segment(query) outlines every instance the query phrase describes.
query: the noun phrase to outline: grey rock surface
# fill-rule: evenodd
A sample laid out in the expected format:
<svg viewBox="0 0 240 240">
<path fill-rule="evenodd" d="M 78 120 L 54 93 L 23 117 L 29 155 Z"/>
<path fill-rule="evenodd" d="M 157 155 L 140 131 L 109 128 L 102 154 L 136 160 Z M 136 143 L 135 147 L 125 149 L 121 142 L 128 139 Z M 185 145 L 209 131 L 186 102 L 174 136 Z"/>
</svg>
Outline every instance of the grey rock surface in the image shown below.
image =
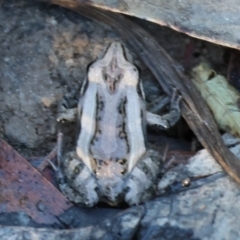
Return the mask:
<svg viewBox="0 0 240 240">
<path fill-rule="evenodd" d="M 116 12 L 119 12 L 151 21 L 161 25 L 170 27 L 178 31 L 183 32 L 191 36 L 234 48 L 240 49 L 240 28 L 239 24 L 240 18 L 239 14 L 240 9 L 238 1 L 234 0 L 227 1 L 225 0 L 202 0 L 193 1 L 189 0 L 172 0 L 168 1 L 160 0 L 123 0 L 119 1 L 111 0 L 91 0 L 91 4 L 101 8 Z"/>
<path fill-rule="evenodd" d="M 39 229 L 19 227 L 2 227 L 0 230 L 1 239 L 33 239 L 33 236 L 47 240 L 54 239 L 82 239 L 164 239 L 190 239 L 194 240 L 201 239 L 218 240 L 239 239 L 240 235 L 239 222 L 240 210 L 240 188 L 227 177 L 224 173 L 220 173 L 194 181 L 189 188 L 183 189 L 179 186 L 178 190 L 160 197 L 154 201 L 149 202 L 142 206 L 134 207 L 124 211 L 113 219 L 107 220 L 99 226 L 97 225 L 84 228 L 68 230 L 61 230 Z"/>
</svg>

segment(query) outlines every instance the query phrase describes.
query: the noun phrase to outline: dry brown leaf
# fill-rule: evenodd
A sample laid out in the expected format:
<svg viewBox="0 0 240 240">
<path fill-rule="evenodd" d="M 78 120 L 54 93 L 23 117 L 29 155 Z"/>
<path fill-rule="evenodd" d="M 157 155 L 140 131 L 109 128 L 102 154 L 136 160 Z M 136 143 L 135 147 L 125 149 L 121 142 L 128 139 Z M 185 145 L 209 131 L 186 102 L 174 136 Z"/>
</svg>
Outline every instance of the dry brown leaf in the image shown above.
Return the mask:
<svg viewBox="0 0 240 240">
<path fill-rule="evenodd" d="M 0 138 L 0 191 L 1 195 L 0 208 L 0 212 L 24 212 L 28 215 L 35 221 L 39 223 L 50 224 L 58 221 L 56 217 L 62 213 L 71 206 L 67 199 L 49 182 L 16 151 L 4 141 Z"/>
</svg>

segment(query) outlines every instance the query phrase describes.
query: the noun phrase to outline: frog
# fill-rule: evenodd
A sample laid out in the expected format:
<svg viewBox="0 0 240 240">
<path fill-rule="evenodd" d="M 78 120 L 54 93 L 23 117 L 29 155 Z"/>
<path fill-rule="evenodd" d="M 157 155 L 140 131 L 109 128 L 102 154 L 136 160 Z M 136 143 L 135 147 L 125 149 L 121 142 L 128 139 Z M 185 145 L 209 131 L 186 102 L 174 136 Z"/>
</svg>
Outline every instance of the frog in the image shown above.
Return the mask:
<svg viewBox="0 0 240 240">
<path fill-rule="evenodd" d="M 126 49 L 120 42 L 115 41 L 111 43 L 103 56 L 90 65 L 86 78 L 82 85 L 77 109 L 80 128 L 75 151 L 67 153 L 58 162 L 58 166 L 54 166 L 60 190 L 71 201 L 78 204 L 83 204 L 89 207 L 95 206 L 98 202 L 104 202 L 112 206 L 116 206 L 123 202 L 127 203 L 129 206 L 138 205 L 152 199 L 156 194 L 156 188 L 162 165 L 162 155 L 156 151 L 148 147 L 146 137 L 146 125 L 148 124 L 161 126 L 164 130 L 175 124 L 180 119 L 180 112 L 179 107 L 180 97 L 173 96 L 170 105 L 170 112 L 162 116 L 147 111 L 145 97 L 142 84 L 137 67 L 127 58 Z"/>
</svg>

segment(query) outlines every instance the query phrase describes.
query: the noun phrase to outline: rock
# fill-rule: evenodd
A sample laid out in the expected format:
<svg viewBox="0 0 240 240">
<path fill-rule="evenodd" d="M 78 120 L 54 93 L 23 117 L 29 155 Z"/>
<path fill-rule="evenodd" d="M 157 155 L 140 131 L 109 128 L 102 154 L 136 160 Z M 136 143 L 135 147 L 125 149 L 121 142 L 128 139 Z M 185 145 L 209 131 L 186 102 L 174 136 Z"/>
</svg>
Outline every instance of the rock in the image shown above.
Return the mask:
<svg viewBox="0 0 240 240">
<path fill-rule="evenodd" d="M 182 32 L 194 37 L 230 47 L 240 49 L 240 27 L 237 23 L 240 19 L 239 15 L 240 7 L 237 0 L 232 0 L 228 1 L 224 0 L 212 0 L 210 1 L 206 0 L 200 1 L 202 0 L 193 1 L 189 0 L 183 1 L 145 0 L 134 0 L 136 1 L 128 0 L 122 1 L 108 0 L 110 1 L 102 0 L 91 0 L 91 4 L 101 8 L 109 10 L 114 12 L 118 12 L 144 19 L 161 25 L 170 27 L 175 30 Z M 86 2 L 82 0 L 81 2 Z"/>
</svg>

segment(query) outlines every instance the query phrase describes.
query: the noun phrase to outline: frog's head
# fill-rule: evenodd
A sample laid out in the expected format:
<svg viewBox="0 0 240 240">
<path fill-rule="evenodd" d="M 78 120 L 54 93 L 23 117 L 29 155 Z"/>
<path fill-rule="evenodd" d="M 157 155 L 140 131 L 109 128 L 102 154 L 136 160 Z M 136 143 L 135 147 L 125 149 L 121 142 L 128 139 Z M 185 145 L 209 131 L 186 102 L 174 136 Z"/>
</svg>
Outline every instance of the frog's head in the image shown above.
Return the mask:
<svg viewBox="0 0 240 240">
<path fill-rule="evenodd" d="M 88 78 L 89 82 L 101 84 L 104 86 L 109 94 L 114 94 L 118 89 L 128 85 L 136 86 L 138 83 L 139 73 L 135 65 L 128 61 L 125 56 L 125 50 L 123 46 L 118 42 L 112 42 L 108 48 L 105 54 L 102 59 L 99 59 L 90 66 L 88 74 Z"/>
</svg>

